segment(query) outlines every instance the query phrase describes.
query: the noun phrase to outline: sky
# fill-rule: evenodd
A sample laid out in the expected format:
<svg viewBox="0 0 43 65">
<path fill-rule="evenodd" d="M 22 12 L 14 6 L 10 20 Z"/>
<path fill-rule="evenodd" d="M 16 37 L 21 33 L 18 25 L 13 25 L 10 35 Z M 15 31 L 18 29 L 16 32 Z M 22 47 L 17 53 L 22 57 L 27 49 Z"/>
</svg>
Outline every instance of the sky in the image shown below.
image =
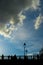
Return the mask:
<svg viewBox="0 0 43 65">
<path fill-rule="evenodd" d="M 15 55 L 13 54 L 19 55 L 23 55 L 24 53 L 24 48 L 23 44 L 26 43 L 26 49 L 28 50 L 27 54 L 35 54 L 39 53 L 40 49 L 43 48 L 43 0 L 0 0 L 0 55 L 4 54 L 5 55 Z"/>
</svg>

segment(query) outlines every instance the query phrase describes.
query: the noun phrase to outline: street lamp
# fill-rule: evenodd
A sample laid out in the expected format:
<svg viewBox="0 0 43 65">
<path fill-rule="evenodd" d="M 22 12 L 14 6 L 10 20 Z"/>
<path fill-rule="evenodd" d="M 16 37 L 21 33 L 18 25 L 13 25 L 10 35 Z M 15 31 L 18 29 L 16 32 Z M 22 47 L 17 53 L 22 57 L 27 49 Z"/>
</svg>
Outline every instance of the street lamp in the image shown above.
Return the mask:
<svg viewBox="0 0 43 65">
<path fill-rule="evenodd" d="M 24 55 L 25 57 L 25 53 L 26 43 L 24 43 Z"/>
</svg>

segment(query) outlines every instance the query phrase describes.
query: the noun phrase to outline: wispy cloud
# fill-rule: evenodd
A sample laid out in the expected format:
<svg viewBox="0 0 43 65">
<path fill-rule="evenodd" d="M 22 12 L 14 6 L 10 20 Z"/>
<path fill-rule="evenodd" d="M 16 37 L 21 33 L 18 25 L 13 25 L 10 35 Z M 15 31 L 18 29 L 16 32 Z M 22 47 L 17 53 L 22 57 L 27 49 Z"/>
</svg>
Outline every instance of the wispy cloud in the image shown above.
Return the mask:
<svg viewBox="0 0 43 65">
<path fill-rule="evenodd" d="M 36 28 L 34 29 L 38 29 L 43 21 L 42 22 L 43 18 L 43 17 L 40 13 L 39 16 L 36 18 L 34 27 Z"/>
</svg>

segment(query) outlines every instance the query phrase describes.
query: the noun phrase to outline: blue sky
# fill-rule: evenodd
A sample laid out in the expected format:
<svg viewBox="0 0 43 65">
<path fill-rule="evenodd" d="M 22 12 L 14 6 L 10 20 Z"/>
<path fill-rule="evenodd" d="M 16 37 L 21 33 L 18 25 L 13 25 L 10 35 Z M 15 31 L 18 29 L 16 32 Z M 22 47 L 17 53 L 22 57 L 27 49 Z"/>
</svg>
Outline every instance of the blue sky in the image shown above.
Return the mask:
<svg viewBox="0 0 43 65">
<path fill-rule="evenodd" d="M 30 4 L 28 3 L 30 5 L 26 6 L 27 4 L 25 5 L 26 7 L 24 8 L 24 7 L 22 7 L 23 9 L 20 9 L 20 11 L 18 10 L 19 12 L 16 12 L 17 14 L 15 15 L 15 12 L 14 15 L 12 16 L 13 17 L 14 15 L 16 16 L 14 20 L 11 19 L 8 19 L 8 17 L 6 17 L 5 19 L 7 18 L 7 20 L 3 20 L 3 21 L 1 21 L 1 18 L 0 18 L 0 55 L 4 54 L 4 55 L 13 55 L 16 54 L 16 55 L 23 55 L 24 54 L 24 48 L 23 45 L 25 42 L 27 46 L 26 47 L 27 48 L 28 52 L 27 54 L 34 54 L 39 52 L 41 48 L 43 48 L 43 0 L 35 0 L 36 1 L 32 0 L 33 1 L 33 3 L 29 0 L 28 1 L 31 2 Z M 12 21 L 20 21 L 17 23 Z M 6 23 L 4 21 L 8 21 L 9 20 L 10 22 L 7 22 Z M 21 5 L 24 3 L 21 3 Z M 0 8 L 0 10 L 3 10 Z M 33 4 L 31 5 L 31 3 Z M 4 14 L 2 16 L 4 16 Z M 2 19 L 4 19 L 3 17 Z M 1 22 L 3 22 L 1 23 Z M 5 23 L 3 24 L 3 23 Z M 19 2 L 19 1 L 18 1 Z M 17 10 L 17 9 L 16 9 Z M 12 12 L 13 13 L 13 12 Z M 17 14 L 18 14 L 18 15 Z M 16 15 L 17 15 L 17 16 Z M 16 23 L 16 24 L 15 23 Z M 2 26 L 2 27 L 1 27 Z"/>
</svg>

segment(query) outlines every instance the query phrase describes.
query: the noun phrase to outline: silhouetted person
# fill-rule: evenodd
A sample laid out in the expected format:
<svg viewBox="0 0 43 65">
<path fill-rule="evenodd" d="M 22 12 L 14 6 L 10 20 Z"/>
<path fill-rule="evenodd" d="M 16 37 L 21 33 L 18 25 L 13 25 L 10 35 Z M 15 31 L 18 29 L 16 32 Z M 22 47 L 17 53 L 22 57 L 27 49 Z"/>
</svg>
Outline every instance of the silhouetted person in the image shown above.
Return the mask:
<svg viewBox="0 0 43 65">
<path fill-rule="evenodd" d="M 19 60 L 21 60 L 21 57 L 19 57 Z"/>
<path fill-rule="evenodd" d="M 35 60 L 35 55 L 33 55 L 33 60 Z"/>
<path fill-rule="evenodd" d="M 2 60 L 4 60 L 4 55 L 2 55 Z"/>
<path fill-rule="evenodd" d="M 15 61 L 17 58 L 15 54 L 14 57 Z"/>
<path fill-rule="evenodd" d="M 8 60 L 10 60 L 10 54 L 8 57 Z"/>
<path fill-rule="evenodd" d="M 43 59 L 43 47 L 40 51 L 40 59 Z"/>
<path fill-rule="evenodd" d="M 43 54 L 40 54 L 40 59 L 43 59 Z"/>
<path fill-rule="evenodd" d="M 39 59 L 39 55 L 37 53 L 37 59 Z"/>
<path fill-rule="evenodd" d="M 17 60 L 17 59 L 16 55 L 12 56 L 11 55 L 11 60 Z"/>
<path fill-rule="evenodd" d="M 13 58 L 13 56 L 11 56 L 11 61 Z"/>
<path fill-rule="evenodd" d="M 27 56 L 24 56 L 24 60 L 28 59 L 27 58 Z"/>
</svg>

